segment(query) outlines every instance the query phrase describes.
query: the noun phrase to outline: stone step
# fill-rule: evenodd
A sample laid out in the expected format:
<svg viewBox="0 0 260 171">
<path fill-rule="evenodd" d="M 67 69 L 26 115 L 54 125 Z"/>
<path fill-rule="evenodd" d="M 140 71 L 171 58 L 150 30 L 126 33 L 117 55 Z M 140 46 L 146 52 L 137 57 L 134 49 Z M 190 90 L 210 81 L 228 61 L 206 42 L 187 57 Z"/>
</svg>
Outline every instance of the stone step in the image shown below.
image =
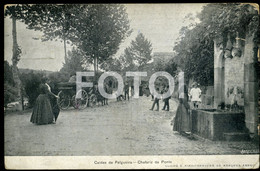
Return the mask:
<svg viewBox="0 0 260 171">
<path fill-rule="evenodd" d="M 224 137 L 225 140 L 228 141 L 248 141 L 250 140 L 250 136 L 249 133 L 237 132 L 232 132 L 228 133 L 223 133 Z"/>
</svg>

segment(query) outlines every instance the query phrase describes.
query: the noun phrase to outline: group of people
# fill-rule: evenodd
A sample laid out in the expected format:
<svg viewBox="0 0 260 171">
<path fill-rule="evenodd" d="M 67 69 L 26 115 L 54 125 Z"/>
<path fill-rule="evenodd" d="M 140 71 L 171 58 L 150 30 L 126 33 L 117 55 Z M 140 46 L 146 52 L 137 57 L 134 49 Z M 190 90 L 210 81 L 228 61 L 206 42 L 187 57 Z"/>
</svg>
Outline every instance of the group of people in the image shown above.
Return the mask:
<svg viewBox="0 0 260 171">
<path fill-rule="evenodd" d="M 98 82 L 94 83 L 94 85 L 91 91 L 93 91 L 92 93 L 96 95 L 97 99 L 97 103 L 99 106 L 100 102 L 102 106 L 104 105 L 108 105 L 108 99 L 102 96 L 99 91 L 98 88 L 98 84 L 96 83 Z M 112 83 L 110 82 L 108 83 L 104 83 L 104 89 L 106 93 L 111 94 L 112 94 L 113 89 L 112 87 Z"/>
<path fill-rule="evenodd" d="M 39 88 L 39 95 L 36 100 L 31 117 L 30 122 L 41 125 L 42 124 L 55 124 L 60 111 L 56 99 L 60 97 L 52 93 L 51 88 L 49 84 L 49 79 L 45 76 L 41 81 Z M 190 108 L 198 108 L 199 104 L 201 101 L 201 91 L 196 82 L 191 89 L 189 93 L 185 84 L 183 94 L 181 97 L 178 97 L 179 101 L 179 104 L 176 111 L 176 114 L 172 121 L 173 129 L 175 131 L 177 131 L 183 134 L 190 132 L 190 111 L 189 113 Z M 150 110 L 154 109 L 155 105 L 157 106 L 156 111 L 159 111 L 159 100 L 163 100 L 164 104 L 162 110 L 169 111 L 170 109 L 169 102 L 171 95 L 166 98 L 162 99 L 162 94 L 169 92 L 169 86 L 164 85 L 161 89 L 158 86 L 156 89 L 157 95 L 151 92 L 153 104 Z M 130 96 L 133 95 L 133 87 L 126 82 L 124 86 L 123 93 L 117 97 L 117 101 L 129 99 Z M 112 85 L 105 84 L 105 89 L 110 95 L 112 92 Z M 101 98 L 104 104 L 108 104 L 106 99 L 98 95 L 98 102 Z M 97 91 L 97 87 L 94 86 L 94 90 Z M 191 102 L 191 107 L 189 104 L 189 99 Z"/>
<path fill-rule="evenodd" d="M 130 97 L 133 96 L 134 92 L 133 86 L 130 86 L 128 82 L 125 82 L 123 90 L 124 91 L 117 96 L 117 101 L 122 101 L 122 99 L 126 100 L 126 98 L 129 102 Z"/>
<path fill-rule="evenodd" d="M 152 108 L 149 110 L 153 110 L 156 104 L 157 108 L 155 111 L 159 111 L 159 101 L 162 99 L 164 103 L 164 107 L 161 109 L 164 110 L 169 111 L 170 110 L 169 103 L 169 99 L 171 98 L 170 94 L 167 98 L 162 98 L 162 94 L 166 93 L 170 93 L 167 91 L 169 90 L 169 86 L 164 85 L 162 89 L 160 90 L 159 86 L 158 88 L 157 86 L 156 90 L 158 94 L 157 95 L 153 93 L 155 92 L 151 92 L 152 100 L 153 101 Z"/>
<path fill-rule="evenodd" d="M 191 110 L 191 108 L 195 109 L 198 108 L 199 103 L 201 103 L 201 91 L 196 82 L 192 87 L 189 93 L 186 85 L 184 85 L 183 89 L 183 93 L 181 97 L 179 95 L 179 104 L 176 111 L 176 114 L 171 123 L 172 123 L 173 127 L 173 131 L 176 131 L 183 135 L 189 135 L 191 131 L 190 108 Z M 189 98 L 191 101 L 191 107 L 189 104 Z"/>
</svg>

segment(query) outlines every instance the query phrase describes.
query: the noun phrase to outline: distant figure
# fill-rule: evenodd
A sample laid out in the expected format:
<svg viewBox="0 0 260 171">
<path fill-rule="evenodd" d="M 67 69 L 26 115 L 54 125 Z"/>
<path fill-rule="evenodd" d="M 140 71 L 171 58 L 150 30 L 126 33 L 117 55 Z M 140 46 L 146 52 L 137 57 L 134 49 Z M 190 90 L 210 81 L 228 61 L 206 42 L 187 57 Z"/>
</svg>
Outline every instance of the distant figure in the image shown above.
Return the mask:
<svg viewBox="0 0 260 171">
<path fill-rule="evenodd" d="M 151 101 L 154 101 L 154 94 L 153 96 L 154 92 L 151 90 L 150 89 L 151 97 L 152 97 Z"/>
<path fill-rule="evenodd" d="M 192 107 L 194 108 L 198 108 L 198 105 L 201 101 L 201 92 L 202 92 L 200 88 L 198 88 L 198 84 L 196 82 L 191 89 L 189 95 L 191 99 Z"/>
<path fill-rule="evenodd" d="M 143 96 L 143 86 L 141 84 L 139 87 L 139 96 Z"/>
<path fill-rule="evenodd" d="M 134 87 L 135 86 L 131 85 L 131 96 L 134 96 L 135 91 L 134 93 Z"/>
<path fill-rule="evenodd" d="M 168 92 L 167 96 L 168 95 L 170 96 L 168 97 L 164 99 L 163 98 L 164 104 L 164 106 L 162 110 L 170 111 L 169 110 L 169 100 L 171 97 L 169 91 L 168 93 L 169 87 L 170 86 L 167 86 L 164 91 L 164 93 Z"/>
<path fill-rule="evenodd" d="M 129 86 L 127 82 L 124 87 L 124 97 L 125 101 L 127 97 L 129 102 Z"/>
<path fill-rule="evenodd" d="M 49 95 L 51 95 L 57 98 L 59 98 L 59 97 L 52 93 L 50 87 L 47 83 L 47 79 L 48 80 L 45 76 L 41 81 L 42 82 L 39 87 L 40 93 L 41 94 L 37 97 L 35 105 L 33 109 L 32 116 L 31 114 L 30 122 L 41 125 L 44 124 L 48 124 L 55 123 L 54 118 L 55 118 L 51 104 L 49 97 Z"/>
<path fill-rule="evenodd" d="M 153 110 L 156 103 L 157 106 L 157 109 L 154 111 L 159 111 L 159 104 L 160 96 L 156 95 L 154 95 L 154 101 L 151 109 L 149 110 Z M 156 91 L 159 92 L 159 88 L 157 88 Z"/>
<path fill-rule="evenodd" d="M 129 88 L 129 96 L 132 97 L 133 96 L 132 91 L 132 89 L 130 85 Z"/>
<path fill-rule="evenodd" d="M 117 101 L 122 101 L 122 99 L 124 99 L 123 93 L 124 89 L 122 92 L 117 92 Z"/>
<path fill-rule="evenodd" d="M 173 127 L 173 131 L 177 131 L 182 134 L 184 134 L 188 132 L 190 132 L 190 118 L 189 111 L 190 107 L 188 103 L 188 91 L 186 85 L 184 85 L 184 96 L 182 97 L 179 96 L 179 104 L 176 111 L 176 114 L 173 120 L 172 119 Z"/>
<path fill-rule="evenodd" d="M 68 82 L 72 83 L 76 83 L 76 74 L 72 74 Z"/>
<path fill-rule="evenodd" d="M 105 83 L 105 84 L 104 88 L 106 93 L 111 94 L 112 94 L 112 88 L 109 87 L 108 83 Z M 104 104 L 107 105 L 108 105 L 108 99 L 104 97 Z"/>
<path fill-rule="evenodd" d="M 93 91 L 92 93 L 96 95 L 96 102 L 98 106 L 101 102 L 102 107 L 105 103 L 105 99 L 100 93 L 98 89 L 98 83 L 96 82 L 94 82 Z"/>
</svg>

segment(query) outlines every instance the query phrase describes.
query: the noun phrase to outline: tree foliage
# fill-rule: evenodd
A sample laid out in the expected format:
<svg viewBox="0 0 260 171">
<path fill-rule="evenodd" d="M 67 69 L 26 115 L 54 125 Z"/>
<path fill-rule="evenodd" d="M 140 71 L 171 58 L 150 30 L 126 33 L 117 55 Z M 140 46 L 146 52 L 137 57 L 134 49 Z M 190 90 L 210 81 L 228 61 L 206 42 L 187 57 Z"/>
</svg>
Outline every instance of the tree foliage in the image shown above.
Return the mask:
<svg viewBox="0 0 260 171">
<path fill-rule="evenodd" d="M 8 62 L 6 61 L 4 61 L 4 83 L 8 83 L 9 84 L 14 85 L 13 75 L 12 72 L 12 68 Z"/>
<path fill-rule="evenodd" d="M 213 38 L 217 35 L 224 34 L 222 33 L 228 32 L 232 33 L 241 32 L 257 31 L 259 29 L 258 22 L 259 18 L 258 13 L 254 8 L 252 5 L 243 3 L 221 3 L 217 4 L 209 4 L 203 7 L 202 11 L 198 16 L 201 21 L 200 25 L 204 28 L 204 36 L 208 36 L 212 38 Z"/>
<path fill-rule="evenodd" d="M 33 5 L 27 4 L 23 4 L 21 9 L 22 11 L 22 15 L 21 20 L 26 24 L 28 29 L 32 29 L 38 31 L 42 31 L 43 35 L 40 39 L 43 41 L 62 40 L 64 43 L 65 59 L 66 61 L 67 55 L 66 48 L 66 44 L 68 44 L 75 39 L 75 35 L 74 35 L 76 27 L 73 25 L 77 15 L 81 11 L 82 11 L 85 6 L 79 5 L 65 4 L 61 5 L 53 4 L 37 4 Z"/>
<path fill-rule="evenodd" d="M 85 53 L 88 58 L 90 62 L 94 64 L 95 71 L 98 67 L 98 64 L 102 64 L 105 60 L 111 58 L 117 51 L 121 42 L 130 34 L 129 29 L 130 29 L 128 17 L 126 12 L 126 8 L 122 5 L 114 4 L 106 5 L 108 4 L 93 4 L 89 6 L 87 11 L 82 11 L 78 16 L 78 20 L 74 21 L 77 28 L 75 33 L 77 38 L 76 43 L 81 50 Z"/>
<path fill-rule="evenodd" d="M 122 66 L 122 69 L 125 71 L 136 71 L 138 70 L 138 66 L 137 65 L 134 61 L 134 60 L 133 56 L 131 52 L 131 48 L 129 47 L 127 47 L 124 51 L 124 52 L 119 58 L 119 60 Z"/>
<path fill-rule="evenodd" d="M 107 62 L 105 62 L 99 66 L 106 71 L 113 71 L 119 73 L 121 73 L 123 70 L 123 64 L 120 59 L 114 58 L 110 58 L 105 61 Z"/>
<path fill-rule="evenodd" d="M 44 75 L 43 73 L 35 73 L 32 71 L 28 73 L 21 73 L 20 76 L 22 83 L 24 87 L 25 94 L 28 98 L 29 105 L 30 107 L 34 106 L 35 103 L 37 98 L 40 93 L 38 88 L 41 83 L 41 79 L 45 76 Z"/>
<path fill-rule="evenodd" d="M 28 26 L 27 28 L 41 31 L 45 34 L 42 38 L 43 41 L 49 40 L 60 39 L 64 40 L 65 58 L 66 61 L 66 43 L 71 42 L 84 52 L 85 54 L 86 61 L 94 64 L 95 69 L 107 59 L 116 53 L 120 44 L 125 37 L 130 34 L 129 28 L 130 29 L 128 17 L 126 12 L 126 8 L 122 5 L 116 4 L 54 4 L 38 4 L 34 5 L 24 4 L 19 6 L 20 19 Z"/>
<path fill-rule="evenodd" d="M 76 18 L 77 13 L 82 10 L 83 7 L 80 5 L 65 4 L 61 5 L 53 4 L 37 4 L 35 5 L 24 5 L 28 12 L 25 15 L 24 21 L 27 26 L 28 29 L 32 29 L 40 31 L 42 31 L 44 34 L 42 38 L 43 41 L 51 40 L 58 39 L 56 38 L 64 39 L 65 36 L 69 39 L 74 37 L 73 32 L 75 28 L 73 26 L 73 22 Z"/>
<path fill-rule="evenodd" d="M 139 33 L 135 39 L 136 40 L 132 40 L 130 46 L 126 48 L 125 48 L 124 52 L 118 59 L 119 63 L 120 62 L 122 70 L 125 72 L 126 71 L 143 71 L 147 69 L 147 67 L 146 66 L 151 59 L 152 57 L 151 52 L 152 54 L 152 46 L 151 42 L 147 39 L 146 39 L 142 33 Z"/>
<path fill-rule="evenodd" d="M 77 73 L 75 72 L 80 72 L 84 71 L 84 70 L 86 66 L 84 68 L 84 55 L 79 49 L 73 48 L 72 50 L 68 52 L 68 56 L 67 59 L 63 65 L 63 66 L 60 71 L 64 73 L 68 73 L 70 75 Z"/>
<path fill-rule="evenodd" d="M 253 7 L 247 4 L 240 4 L 236 3 L 232 4 L 228 3 L 229 4 L 209 4 L 203 7 L 202 12 L 197 16 L 200 20 L 199 23 L 184 27 L 180 31 L 180 41 L 175 45 L 174 50 L 176 53 L 177 62 L 180 67 L 184 70 L 186 77 L 191 78 L 198 82 L 202 85 L 213 85 L 214 77 L 214 45 L 213 41 L 215 37 L 224 36 L 228 33 L 233 37 L 234 37 L 238 31 L 242 37 L 247 33 L 251 32 L 255 32 L 259 30 L 258 21 L 258 16 L 256 11 L 249 9 Z"/>
<path fill-rule="evenodd" d="M 139 67 L 141 67 L 148 63 L 147 62 L 151 60 L 152 56 L 151 57 L 152 50 L 152 46 L 151 42 L 147 39 L 145 37 L 142 33 L 139 33 L 135 39 L 136 40 L 132 40 L 131 43 L 130 47 L 125 50 L 125 54 L 127 58 L 132 58 L 134 64 L 135 64 Z"/>
<path fill-rule="evenodd" d="M 13 100 L 14 102 L 17 95 L 17 91 L 14 85 L 14 83 L 12 69 L 8 62 L 6 61 L 4 61 L 4 106 L 6 107 L 8 103 L 12 102 Z"/>
<path fill-rule="evenodd" d="M 214 80 L 214 72 L 213 68 L 214 62 L 214 52 L 213 41 L 207 38 L 208 37 L 203 38 L 202 35 L 202 28 L 198 26 L 196 26 L 196 27 L 190 30 L 186 30 L 185 33 L 185 37 L 183 37 L 179 43 L 174 47 L 174 49 L 177 53 L 176 58 L 180 58 L 177 60 L 179 65 L 183 70 L 185 72 L 185 76 L 188 78 L 194 78 L 194 80 L 198 82 L 202 85 L 212 85 Z"/>
</svg>

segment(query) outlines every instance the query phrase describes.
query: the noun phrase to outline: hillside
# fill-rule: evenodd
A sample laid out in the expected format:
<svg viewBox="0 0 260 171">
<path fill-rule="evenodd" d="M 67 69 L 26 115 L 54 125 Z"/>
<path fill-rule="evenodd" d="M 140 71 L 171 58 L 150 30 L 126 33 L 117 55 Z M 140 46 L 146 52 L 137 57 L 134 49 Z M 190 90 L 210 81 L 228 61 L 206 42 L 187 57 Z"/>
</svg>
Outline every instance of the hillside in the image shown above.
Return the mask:
<svg viewBox="0 0 260 171">
<path fill-rule="evenodd" d="M 26 73 L 26 74 L 31 72 L 36 73 L 43 73 L 47 75 L 47 76 L 55 71 L 42 70 L 38 70 L 30 69 L 19 68 L 20 73 Z"/>
</svg>

